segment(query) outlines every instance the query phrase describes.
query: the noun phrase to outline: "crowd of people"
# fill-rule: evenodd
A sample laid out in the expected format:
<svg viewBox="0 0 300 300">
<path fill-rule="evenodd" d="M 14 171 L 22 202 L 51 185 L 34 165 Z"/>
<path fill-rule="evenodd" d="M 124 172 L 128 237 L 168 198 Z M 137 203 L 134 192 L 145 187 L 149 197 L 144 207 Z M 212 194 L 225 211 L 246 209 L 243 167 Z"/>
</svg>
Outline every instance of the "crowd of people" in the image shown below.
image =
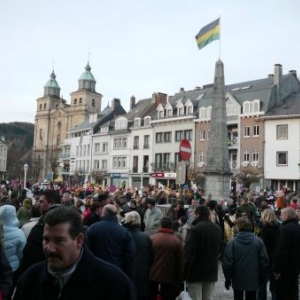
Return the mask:
<svg viewBox="0 0 300 300">
<path fill-rule="evenodd" d="M 50 186 L 46 189 L 33 188 L 33 198 L 19 187 L 8 191 L 5 186 L 0 189 L 0 239 L 0 290 L 2 299 L 24 300 L 71 299 L 109 299 L 172 300 L 179 296 L 185 281 L 190 298 L 194 300 L 213 300 L 214 285 L 218 280 L 218 267 L 222 265 L 226 289 L 233 288 L 234 300 L 266 300 L 268 286 L 273 300 L 298 300 L 298 279 L 300 268 L 300 227 L 299 223 L 300 201 L 295 193 L 262 191 L 258 194 L 246 189 L 229 199 L 212 199 L 211 194 L 206 197 L 203 189 L 183 189 L 149 186 L 139 190 L 132 188 L 119 188 L 112 192 L 108 188 L 100 187 L 89 189 Z"/>
</svg>

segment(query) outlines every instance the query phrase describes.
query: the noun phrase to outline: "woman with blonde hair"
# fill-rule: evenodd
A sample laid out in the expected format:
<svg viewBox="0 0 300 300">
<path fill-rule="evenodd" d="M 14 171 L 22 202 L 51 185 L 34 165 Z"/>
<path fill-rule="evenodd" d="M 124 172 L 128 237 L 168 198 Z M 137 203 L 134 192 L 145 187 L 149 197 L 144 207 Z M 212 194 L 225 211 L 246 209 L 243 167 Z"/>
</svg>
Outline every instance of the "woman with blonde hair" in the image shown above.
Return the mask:
<svg viewBox="0 0 300 300">
<path fill-rule="evenodd" d="M 272 300 L 276 300 L 275 291 L 275 280 L 272 269 L 274 258 L 275 250 L 278 243 L 279 233 L 280 228 L 279 227 L 279 223 L 276 217 L 275 213 L 272 209 L 268 208 L 263 211 L 261 218 L 262 223 L 263 227 L 260 233 L 260 237 L 263 241 L 265 245 L 268 254 L 269 260 L 269 278 L 268 278 L 270 282 L 269 289 L 272 295 Z M 260 285 L 257 294 L 257 300 L 267 300 L 267 281 Z"/>
</svg>

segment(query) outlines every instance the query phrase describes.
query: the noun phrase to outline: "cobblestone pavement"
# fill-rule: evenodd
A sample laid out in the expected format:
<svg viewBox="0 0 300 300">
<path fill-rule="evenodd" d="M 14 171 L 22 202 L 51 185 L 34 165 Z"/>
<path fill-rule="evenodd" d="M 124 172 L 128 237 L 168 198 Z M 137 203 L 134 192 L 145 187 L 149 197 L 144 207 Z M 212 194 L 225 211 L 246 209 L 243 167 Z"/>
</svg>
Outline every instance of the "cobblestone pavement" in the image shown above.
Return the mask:
<svg viewBox="0 0 300 300">
<path fill-rule="evenodd" d="M 231 287 L 230 290 L 226 290 L 224 285 L 225 283 L 224 275 L 223 275 L 221 263 L 219 263 L 219 272 L 218 281 L 215 286 L 213 296 L 211 300 L 233 300 L 233 291 Z M 271 297 L 269 291 L 268 294 L 268 300 L 271 300 Z"/>
</svg>

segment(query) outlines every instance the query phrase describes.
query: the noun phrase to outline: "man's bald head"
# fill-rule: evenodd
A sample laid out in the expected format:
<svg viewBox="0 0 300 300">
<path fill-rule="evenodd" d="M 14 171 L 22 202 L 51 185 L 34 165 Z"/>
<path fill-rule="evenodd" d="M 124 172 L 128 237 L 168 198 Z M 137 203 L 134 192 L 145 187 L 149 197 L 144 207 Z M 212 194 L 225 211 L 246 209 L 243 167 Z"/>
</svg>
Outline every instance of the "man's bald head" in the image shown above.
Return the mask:
<svg viewBox="0 0 300 300">
<path fill-rule="evenodd" d="M 115 216 L 117 214 L 117 210 L 116 206 L 115 206 L 111 204 L 108 204 L 103 207 L 102 215 L 105 216 Z"/>
</svg>

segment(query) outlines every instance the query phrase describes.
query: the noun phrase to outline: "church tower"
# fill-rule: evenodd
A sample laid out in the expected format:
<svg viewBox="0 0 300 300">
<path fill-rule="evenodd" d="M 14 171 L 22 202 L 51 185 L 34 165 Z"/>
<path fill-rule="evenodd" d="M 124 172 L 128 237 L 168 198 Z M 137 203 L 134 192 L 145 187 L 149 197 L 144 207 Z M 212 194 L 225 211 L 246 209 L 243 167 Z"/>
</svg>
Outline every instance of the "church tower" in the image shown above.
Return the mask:
<svg viewBox="0 0 300 300">
<path fill-rule="evenodd" d="M 53 69 L 49 79 L 44 86 L 44 96 L 37 99 L 37 106 L 35 120 L 34 142 L 33 149 L 32 170 L 34 179 L 43 178 L 43 179 L 50 176 L 52 171 L 51 164 L 53 164 L 53 141 L 53 130 L 51 121 L 53 112 L 63 103 L 66 102 L 60 98 L 60 86 L 56 80 L 56 76 Z"/>
<path fill-rule="evenodd" d="M 96 92 L 96 81 L 92 73 L 88 62 L 83 73 L 78 80 L 78 87 L 77 91 L 71 93 L 71 102 L 69 105 L 65 100 L 60 97 L 60 88 L 53 70 L 50 76 L 44 87 L 44 96 L 37 99 L 37 107 L 35 119 L 35 127 L 32 166 L 33 178 L 41 180 L 45 179 L 52 180 L 53 173 L 57 167 L 59 153 L 61 145 L 67 137 L 69 130 L 82 123 L 89 120 L 89 116 L 92 114 L 100 113 L 101 109 L 102 95 Z"/>
<path fill-rule="evenodd" d="M 101 111 L 102 95 L 96 92 L 96 80 L 91 72 L 91 68 L 89 62 L 88 62 L 83 73 L 80 77 L 78 81 L 78 87 L 77 91 L 71 93 L 71 104 L 69 109 L 68 122 L 68 128 L 70 129 L 81 123 L 85 122 L 89 119 L 89 115 L 92 114 L 98 113 Z"/>
</svg>

